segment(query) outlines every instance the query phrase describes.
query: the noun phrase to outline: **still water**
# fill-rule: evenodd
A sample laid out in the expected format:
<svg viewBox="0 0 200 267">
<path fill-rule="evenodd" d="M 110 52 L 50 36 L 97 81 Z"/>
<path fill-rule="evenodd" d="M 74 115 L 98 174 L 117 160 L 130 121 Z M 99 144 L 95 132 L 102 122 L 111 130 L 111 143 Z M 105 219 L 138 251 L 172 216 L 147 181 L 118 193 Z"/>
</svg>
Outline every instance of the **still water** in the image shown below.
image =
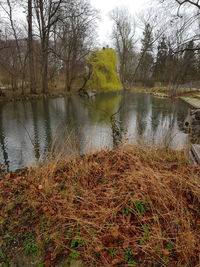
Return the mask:
<svg viewBox="0 0 200 267">
<path fill-rule="evenodd" d="M 113 146 L 112 133 L 110 122 L 110 116 L 119 109 L 119 113 L 116 115 L 123 133 L 124 139 L 133 143 L 141 143 L 172 146 L 174 148 L 182 148 L 188 141 L 188 136 L 183 130 L 183 125 L 188 113 L 189 106 L 180 100 L 160 99 L 147 94 L 139 94 L 128 92 L 120 94 L 116 94 L 112 93 L 102 94 L 90 99 L 84 99 L 76 95 L 63 98 L 51 99 L 10 103 L 0 103 L 0 163 L 4 165 L 7 170 L 14 170 L 24 167 L 34 165 L 37 161 L 42 162 L 45 158 L 53 149 L 65 153 L 70 153 L 74 150 L 81 154 Z"/>
</svg>

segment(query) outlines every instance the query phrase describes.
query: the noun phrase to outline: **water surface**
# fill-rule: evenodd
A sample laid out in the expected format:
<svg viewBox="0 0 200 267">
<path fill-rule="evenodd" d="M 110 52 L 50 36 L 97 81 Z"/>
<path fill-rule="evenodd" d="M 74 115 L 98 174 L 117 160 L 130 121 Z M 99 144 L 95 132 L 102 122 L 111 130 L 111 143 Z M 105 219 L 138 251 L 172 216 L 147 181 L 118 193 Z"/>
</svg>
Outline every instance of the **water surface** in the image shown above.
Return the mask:
<svg viewBox="0 0 200 267">
<path fill-rule="evenodd" d="M 189 109 L 188 105 L 180 100 L 162 99 L 154 97 L 148 94 L 138 94 L 129 92 L 121 93 L 113 93 L 101 94 L 89 100 L 81 98 L 77 95 L 68 96 L 64 98 L 50 99 L 10 103 L 0 103 L 0 163 L 6 166 L 7 170 L 15 170 L 23 167 L 30 166 L 39 161 L 42 163 L 52 146 L 57 150 L 62 150 L 67 153 L 71 153 L 71 147 L 81 154 L 107 147 L 110 148 L 113 146 L 112 134 L 110 122 L 110 116 L 119 109 L 119 113 L 116 115 L 123 133 L 124 138 L 129 142 L 136 143 L 143 143 L 170 146 L 174 148 L 181 148 L 188 142 L 188 138 L 183 129 L 183 125 Z"/>
</svg>

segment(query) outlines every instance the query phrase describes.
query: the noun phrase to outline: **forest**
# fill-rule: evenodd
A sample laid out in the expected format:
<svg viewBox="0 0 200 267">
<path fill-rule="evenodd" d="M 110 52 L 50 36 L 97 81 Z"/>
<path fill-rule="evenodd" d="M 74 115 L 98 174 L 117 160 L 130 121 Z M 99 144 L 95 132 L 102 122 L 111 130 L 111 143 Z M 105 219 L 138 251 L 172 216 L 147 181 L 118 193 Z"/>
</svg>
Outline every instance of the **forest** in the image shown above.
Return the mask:
<svg viewBox="0 0 200 267">
<path fill-rule="evenodd" d="M 94 51 L 101 50 L 103 46 L 97 39 L 97 30 L 98 22 L 101 17 L 101 13 L 86 0 L 30 0 L 21 2 L 20 0 L 2 0 L 0 4 L 1 23 L 0 40 L 0 81 L 1 95 L 8 94 L 48 93 L 58 90 L 69 92 L 80 89 L 87 78 L 87 71 L 89 55 Z M 108 15 L 113 24 L 112 33 L 105 47 L 112 47 L 117 52 L 118 64 L 117 70 L 124 88 L 137 87 L 168 87 L 171 95 L 175 95 L 179 87 L 183 86 L 199 88 L 200 55 L 199 34 L 199 17 L 200 5 L 198 1 L 160 0 L 153 0 L 151 6 L 136 15 L 131 14 L 125 7 L 115 7 Z"/>
</svg>

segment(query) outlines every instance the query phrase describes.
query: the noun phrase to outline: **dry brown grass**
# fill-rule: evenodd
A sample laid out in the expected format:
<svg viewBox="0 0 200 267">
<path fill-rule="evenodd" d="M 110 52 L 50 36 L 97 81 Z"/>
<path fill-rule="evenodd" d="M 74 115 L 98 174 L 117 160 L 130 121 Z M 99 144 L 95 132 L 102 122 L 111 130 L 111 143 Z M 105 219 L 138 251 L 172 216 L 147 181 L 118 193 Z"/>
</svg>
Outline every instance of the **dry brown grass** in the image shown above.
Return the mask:
<svg viewBox="0 0 200 267">
<path fill-rule="evenodd" d="M 46 266 L 55 266 L 61 258 L 73 256 L 78 257 L 84 261 L 86 266 L 188 266 L 195 267 L 199 266 L 200 242 L 199 236 L 200 232 L 200 168 L 189 166 L 182 152 L 177 152 L 164 149 L 147 149 L 130 146 L 126 146 L 113 150 L 100 152 L 69 161 L 61 160 L 48 163 L 43 167 L 26 171 L 20 171 L 15 174 L 6 174 L 0 182 L 1 206 L 1 237 L 7 233 L 19 237 L 19 249 L 23 247 L 23 237 L 25 232 L 31 232 L 40 246 L 40 250 Z M 12 254 L 12 249 L 5 245 L 2 249 L 8 254 Z"/>
</svg>

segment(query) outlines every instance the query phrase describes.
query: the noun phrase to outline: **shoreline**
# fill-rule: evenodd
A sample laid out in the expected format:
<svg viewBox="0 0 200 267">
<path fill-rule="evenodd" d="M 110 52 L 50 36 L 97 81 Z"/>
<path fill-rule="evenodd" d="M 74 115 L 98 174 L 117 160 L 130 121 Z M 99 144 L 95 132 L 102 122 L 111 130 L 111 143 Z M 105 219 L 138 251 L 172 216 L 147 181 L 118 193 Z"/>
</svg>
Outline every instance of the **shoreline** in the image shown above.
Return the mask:
<svg viewBox="0 0 200 267">
<path fill-rule="evenodd" d="M 0 102 L 14 102 L 23 101 L 38 100 L 44 98 L 44 99 L 49 98 L 57 98 L 64 97 L 70 94 L 70 93 L 66 92 L 68 93 L 62 92 L 64 93 L 52 93 L 42 94 L 44 93 L 36 94 L 28 94 L 20 95 L 9 97 L 6 96 L 4 97 L 1 96 L 0 98 Z"/>
<path fill-rule="evenodd" d="M 149 88 L 144 88 L 140 87 L 142 88 L 131 88 L 130 90 L 137 93 L 151 94 L 152 95 L 159 98 L 168 98 L 175 99 L 179 98 L 184 100 L 186 102 L 190 104 L 192 101 L 190 103 L 185 100 L 187 99 L 195 97 L 196 95 L 199 96 L 199 102 L 198 106 L 200 106 L 200 90 L 186 91 L 184 93 L 184 91 L 177 93 L 177 95 L 173 97 L 169 95 L 168 91 L 170 91 L 166 88 L 155 88 L 157 87 Z"/>
<path fill-rule="evenodd" d="M 0 102 L 14 102 L 25 101 L 36 100 L 44 98 L 44 99 L 49 98 L 59 98 L 67 96 L 74 93 L 78 93 L 78 91 L 66 92 L 60 91 L 62 92 L 55 92 L 43 94 L 44 93 L 34 94 L 28 94 L 12 96 L 0 96 Z M 163 88 L 160 92 L 160 90 L 156 88 L 134 88 L 130 89 L 124 89 L 124 91 L 131 91 L 137 93 L 151 94 L 152 95 L 159 98 L 170 98 L 174 99 L 179 98 L 183 100 L 189 104 L 192 105 L 192 97 L 188 96 L 192 96 L 196 94 L 200 96 L 200 92 L 199 90 L 191 92 L 183 92 L 174 97 L 171 97 L 166 91 L 162 92 Z M 197 105 L 194 104 L 194 108 L 200 108 L 200 97 Z M 123 93 L 123 90 L 118 91 Z M 106 92 L 109 93 L 113 93 L 110 91 Z M 102 93 L 106 93 L 103 90 Z M 100 93 L 96 93 L 97 95 Z"/>
<path fill-rule="evenodd" d="M 194 95 L 193 94 L 189 97 L 184 96 L 186 97 L 183 96 L 179 98 L 181 99 L 185 102 L 189 104 L 189 105 L 195 109 L 200 109 L 200 94 L 197 96 L 199 96 L 198 98 Z"/>
</svg>

